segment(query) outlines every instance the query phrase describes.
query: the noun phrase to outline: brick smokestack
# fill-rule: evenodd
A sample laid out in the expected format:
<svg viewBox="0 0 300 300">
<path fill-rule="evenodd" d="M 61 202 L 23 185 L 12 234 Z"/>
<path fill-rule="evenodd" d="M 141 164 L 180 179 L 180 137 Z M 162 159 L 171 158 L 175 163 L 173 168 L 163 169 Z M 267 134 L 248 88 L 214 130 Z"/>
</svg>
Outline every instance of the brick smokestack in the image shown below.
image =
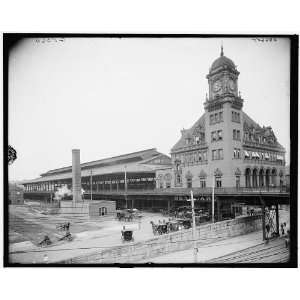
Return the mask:
<svg viewBox="0 0 300 300">
<path fill-rule="evenodd" d="M 81 175 L 80 156 L 80 150 L 78 149 L 73 149 L 72 152 L 72 185 L 73 199 L 73 203 L 75 203 L 81 201 L 82 201 L 81 192 Z"/>
</svg>

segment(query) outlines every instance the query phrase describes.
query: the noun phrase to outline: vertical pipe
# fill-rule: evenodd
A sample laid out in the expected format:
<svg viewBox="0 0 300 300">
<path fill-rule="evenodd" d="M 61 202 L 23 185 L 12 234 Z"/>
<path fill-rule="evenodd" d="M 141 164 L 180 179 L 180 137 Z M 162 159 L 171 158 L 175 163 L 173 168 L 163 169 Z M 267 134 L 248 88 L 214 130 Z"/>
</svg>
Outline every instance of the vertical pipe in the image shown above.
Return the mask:
<svg viewBox="0 0 300 300">
<path fill-rule="evenodd" d="M 80 150 L 78 149 L 73 149 L 72 152 L 72 184 L 73 200 L 73 204 L 75 204 L 77 202 L 81 201 L 81 175 L 80 156 Z"/>
</svg>

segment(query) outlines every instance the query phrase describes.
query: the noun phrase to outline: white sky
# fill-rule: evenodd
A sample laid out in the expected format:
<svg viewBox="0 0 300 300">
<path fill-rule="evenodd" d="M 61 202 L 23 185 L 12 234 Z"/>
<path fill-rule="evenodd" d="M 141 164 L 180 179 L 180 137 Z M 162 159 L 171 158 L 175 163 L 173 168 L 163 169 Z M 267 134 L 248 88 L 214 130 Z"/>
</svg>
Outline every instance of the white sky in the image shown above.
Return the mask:
<svg viewBox="0 0 300 300">
<path fill-rule="evenodd" d="M 256 42 L 249 38 L 159 38 L 120 39 L 113 38 L 68 38 L 63 42 L 36 43 L 33 38 L 24 40 L 11 52 L 9 64 L 9 143 L 17 150 L 18 158 L 9 168 L 9 180 L 18 180 L 34 178 L 47 170 L 71 165 L 71 148 L 81 149 L 81 162 L 89 161 L 155 147 L 159 151 L 167 154 L 180 137 L 180 130 L 191 126 L 204 112 L 203 104 L 208 87 L 206 76 L 211 64 L 220 54 L 220 45 L 223 40 L 225 55 L 233 60 L 240 71 L 239 86 L 244 102 L 244 111 L 260 125 L 271 126 L 280 143 L 287 149 L 287 162 L 290 158 L 289 103 L 289 39 L 279 39 L 275 42 Z"/>
</svg>

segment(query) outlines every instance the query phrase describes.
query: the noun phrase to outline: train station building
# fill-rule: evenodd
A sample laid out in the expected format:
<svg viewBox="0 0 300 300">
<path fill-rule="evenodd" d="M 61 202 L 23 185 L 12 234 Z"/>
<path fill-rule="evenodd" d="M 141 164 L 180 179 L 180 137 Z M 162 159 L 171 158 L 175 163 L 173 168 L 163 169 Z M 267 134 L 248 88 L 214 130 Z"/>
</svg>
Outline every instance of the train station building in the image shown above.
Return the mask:
<svg viewBox="0 0 300 300">
<path fill-rule="evenodd" d="M 99 200 L 115 200 L 118 208 L 125 206 L 146 209 L 165 208 L 169 209 L 173 206 L 184 205 L 192 189 L 196 198 L 196 205 L 209 209 L 211 201 L 212 190 L 214 189 L 217 212 L 220 219 L 226 216 L 227 212 L 232 210 L 236 203 L 257 203 L 283 199 L 285 203 L 289 203 L 289 194 L 285 188 L 285 150 L 276 137 L 271 127 L 259 125 L 242 110 L 244 101 L 238 87 L 238 80 L 240 73 L 233 61 L 225 56 L 222 47 L 220 55 L 212 64 L 206 77 L 208 81 L 208 95 L 203 99 L 204 112 L 191 128 L 181 130 L 181 137 L 171 149 L 171 156 L 158 152 L 155 148 L 81 164 L 81 183 L 85 198 Z M 40 199 L 50 199 L 50 195 L 60 186 L 67 185 L 71 190 L 72 182 L 72 166 L 48 171 L 38 178 L 24 182 L 25 190 L 25 197 Z"/>
</svg>

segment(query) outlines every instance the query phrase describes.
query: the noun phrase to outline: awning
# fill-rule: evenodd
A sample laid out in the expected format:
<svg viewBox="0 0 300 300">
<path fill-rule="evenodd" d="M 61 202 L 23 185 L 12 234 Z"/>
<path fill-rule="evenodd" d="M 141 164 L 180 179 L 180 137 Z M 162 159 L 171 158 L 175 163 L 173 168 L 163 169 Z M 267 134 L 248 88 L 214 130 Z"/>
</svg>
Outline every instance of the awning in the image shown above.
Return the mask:
<svg viewBox="0 0 300 300">
<path fill-rule="evenodd" d="M 248 152 L 245 150 L 244 153 L 245 157 L 249 157 L 250 156 Z"/>
<path fill-rule="evenodd" d="M 256 152 L 252 152 L 252 158 L 259 158 L 259 154 Z"/>
<path fill-rule="evenodd" d="M 265 153 L 265 158 L 267 159 L 271 158 L 270 157 L 268 153 Z"/>
<path fill-rule="evenodd" d="M 283 156 L 279 155 L 277 155 L 277 160 L 283 160 L 284 159 Z"/>
</svg>

